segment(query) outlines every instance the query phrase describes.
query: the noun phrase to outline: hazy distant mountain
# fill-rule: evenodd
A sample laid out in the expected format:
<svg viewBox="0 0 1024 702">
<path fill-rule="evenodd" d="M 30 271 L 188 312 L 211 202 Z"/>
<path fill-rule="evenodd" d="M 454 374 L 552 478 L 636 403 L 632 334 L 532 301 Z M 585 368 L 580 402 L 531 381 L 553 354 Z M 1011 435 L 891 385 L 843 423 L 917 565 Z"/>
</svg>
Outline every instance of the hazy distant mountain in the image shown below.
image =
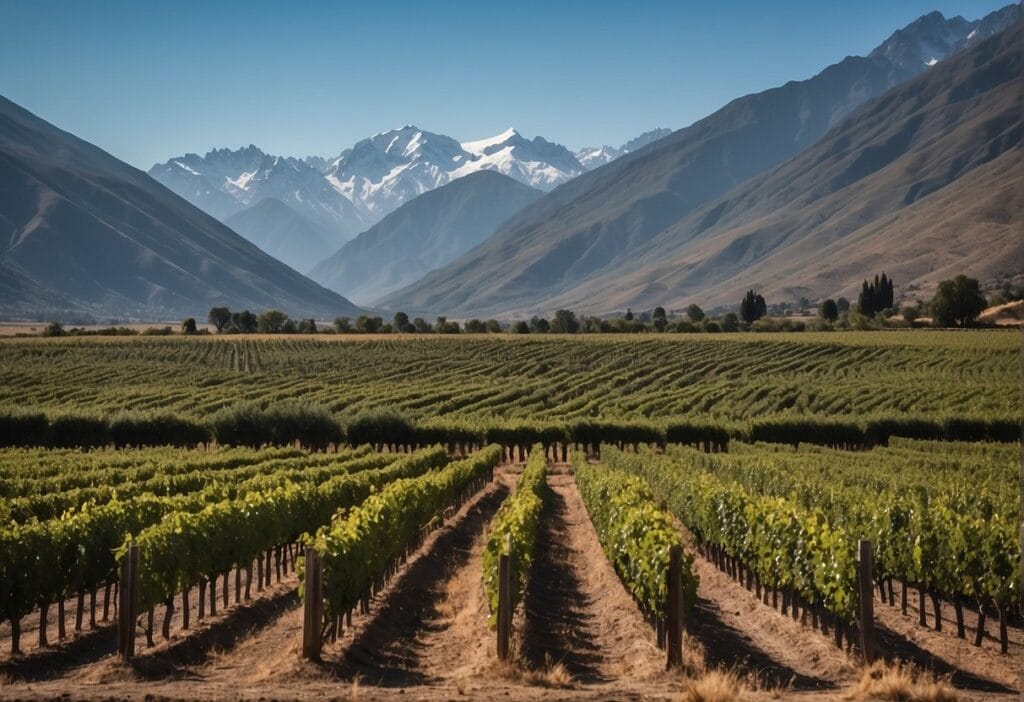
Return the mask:
<svg viewBox="0 0 1024 702">
<path fill-rule="evenodd" d="M 364 139 L 331 160 L 317 155 L 298 158 L 271 156 L 253 145 L 235 150 L 216 149 L 203 156 L 187 154 L 153 166 L 148 174 L 199 208 L 238 229 L 241 234 L 295 268 L 305 270 L 409 200 L 463 176 L 483 170 L 494 170 L 533 188 L 549 190 L 586 170 L 567 148 L 538 137 L 528 141 L 512 128 L 493 138 L 463 143 L 410 125 Z M 273 204 L 248 215 L 239 214 L 269 198 L 282 203 L 308 224 L 299 226 L 298 220 L 285 224 L 285 212 Z M 274 209 L 273 218 L 262 222 L 259 214 Z"/>
<path fill-rule="evenodd" d="M 665 128 L 659 128 L 644 133 L 619 147 L 604 146 L 598 147 L 586 147 L 576 153 L 577 160 L 588 170 L 592 170 L 626 154 L 633 152 L 655 141 L 671 134 L 672 130 Z"/>
<path fill-rule="evenodd" d="M 322 230 L 283 202 L 274 198 L 265 198 L 254 205 L 227 218 L 225 224 L 274 257 L 301 272 L 306 272 L 333 250 L 334 246 Z"/>
<path fill-rule="evenodd" d="M 280 201 L 309 221 L 325 234 L 329 247 L 336 247 L 367 227 L 371 221 L 366 212 L 332 187 L 322 172 L 305 160 L 268 155 L 254 145 L 235 150 L 221 149 L 210 151 L 204 156 L 188 154 L 154 166 L 148 171 L 151 176 L 204 211 L 223 221 L 235 214 L 268 198 Z"/>
<path fill-rule="evenodd" d="M 75 309 L 100 315 L 131 316 L 152 319 L 205 314 L 211 306 L 221 304 L 258 310 L 274 307 L 293 314 L 332 315 L 358 313 L 358 307 L 292 270 L 142 173 L 101 150 L 57 128 L 7 100 L 0 97 L 0 242 L 0 268 L 5 282 L 0 286 L 0 314 L 25 315 L 43 306 Z"/>
<path fill-rule="evenodd" d="M 895 33 L 868 57 L 849 57 L 809 79 L 739 98 L 700 121 L 571 181 L 518 213 L 484 244 L 413 285 L 387 296 L 385 305 L 410 311 L 476 315 L 529 311 L 549 312 L 562 301 L 572 300 L 590 310 L 617 308 L 622 300 L 634 301 L 623 293 L 607 294 L 587 285 L 590 280 L 614 278 L 636 263 L 638 254 L 694 212 L 740 184 L 791 159 L 865 103 L 915 75 L 936 69 L 952 50 L 973 31 L 980 34 L 1021 10 L 1013 5 L 975 23 L 928 14 Z M 631 290 L 636 302 L 661 296 L 666 303 L 676 298 L 679 291 L 652 281 L 649 288 Z M 679 240 L 650 254 L 654 258 L 667 261 L 679 253 Z M 712 211 L 702 228 L 709 229 L 719 217 Z M 709 287 L 719 282 L 709 277 L 702 284 Z M 575 290 L 588 290 L 592 294 L 577 296 Z"/>
<path fill-rule="evenodd" d="M 490 236 L 507 218 L 541 196 L 540 192 L 500 173 L 484 170 L 459 178 L 410 200 L 311 270 L 310 277 L 328 287 L 360 303 L 368 304 L 391 291 L 413 282 L 429 271 L 454 259 Z"/>
</svg>

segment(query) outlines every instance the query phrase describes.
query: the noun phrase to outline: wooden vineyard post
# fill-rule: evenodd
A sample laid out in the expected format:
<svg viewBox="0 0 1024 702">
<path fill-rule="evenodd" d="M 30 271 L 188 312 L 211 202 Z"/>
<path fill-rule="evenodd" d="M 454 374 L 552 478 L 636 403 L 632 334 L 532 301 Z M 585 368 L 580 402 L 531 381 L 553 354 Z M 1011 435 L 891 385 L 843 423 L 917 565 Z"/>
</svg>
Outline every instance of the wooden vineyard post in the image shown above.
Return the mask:
<svg viewBox="0 0 1024 702">
<path fill-rule="evenodd" d="M 860 644 L 865 661 L 868 665 L 875 660 L 875 639 L 873 605 L 873 583 L 872 579 L 873 565 L 872 544 L 867 540 L 860 540 L 858 551 L 858 583 Z"/>
<path fill-rule="evenodd" d="M 302 656 L 307 660 L 320 661 L 321 642 L 321 627 L 323 616 L 323 578 L 322 563 L 320 555 L 314 548 L 307 546 L 305 550 L 305 571 Z"/>
<path fill-rule="evenodd" d="M 667 590 L 668 589 L 666 621 L 667 669 L 681 668 L 683 664 L 682 648 L 683 620 L 682 548 L 678 545 L 673 545 L 670 550 Z"/>
<path fill-rule="evenodd" d="M 121 565 L 120 578 L 120 584 L 118 590 L 118 655 L 125 662 L 130 661 L 135 655 L 135 639 L 138 611 L 139 589 L 139 546 L 133 542 L 129 544 L 128 550 L 125 558 Z"/>
<path fill-rule="evenodd" d="M 511 548 L 511 535 L 506 535 L 503 553 L 499 556 L 498 593 L 497 649 L 498 657 L 501 661 L 507 661 L 510 656 L 510 644 L 512 624 L 512 593 L 510 552 Z"/>
</svg>

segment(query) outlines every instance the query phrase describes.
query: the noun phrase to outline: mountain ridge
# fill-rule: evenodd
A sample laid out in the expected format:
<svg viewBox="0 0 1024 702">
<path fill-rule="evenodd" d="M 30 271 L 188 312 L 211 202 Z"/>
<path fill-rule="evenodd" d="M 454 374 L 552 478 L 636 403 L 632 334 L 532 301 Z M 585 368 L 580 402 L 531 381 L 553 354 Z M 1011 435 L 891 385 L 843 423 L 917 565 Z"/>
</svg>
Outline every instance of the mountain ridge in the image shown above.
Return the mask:
<svg viewBox="0 0 1024 702">
<path fill-rule="evenodd" d="M 540 196 L 540 192 L 496 171 L 482 170 L 458 178 L 405 203 L 310 270 L 310 277 L 324 285 L 361 303 L 369 304 L 386 293 L 412 282 L 431 270 L 448 262 L 486 238 L 511 215 Z"/>
<path fill-rule="evenodd" d="M 7 99 L 0 96 L 0 232 L 4 245 L 0 252 L 0 267 L 17 273 L 18 282 L 0 291 L 0 311 L 21 316 L 38 308 L 40 291 L 74 310 L 101 315 L 153 318 L 204 314 L 213 304 L 258 309 L 281 306 L 291 313 L 326 315 L 358 312 L 360 308 L 282 264 L 146 175 L 102 150 L 49 123 Z"/>
<path fill-rule="evenodd" d="M 449 314 L 472 315 L 547 313 L 566 300 L 565 292 L 577 287 L 585 290 L 588 278 L 605 275 L 611 277 L 662 232 L 739 185 L 792 159 L 871 98 L 904 81 L 905 69 L 876 54 L 876 58 L 848 57 L 804 81 L 791 81 L 779 87 L 735 99 L 711 115 L 656 142 L 568 182 L 516 215 L 487 241 L 458 260 L 380 301 L 387 307 L 425 313 L 442 310 Z M 934 20 L 926 16 L 895 32 L 884 43 L 892 52 L 893 42 L 908 41 L 912 48 L 922 46 L 912 31 L 923 26 L 930 37 Z M 1009 6 L 969 24 L 973 32 L 994 15 L 1019 17 L 1019 7 Z M 916 75 L 933 69 L 943 61 L 931 62 L 931 45 L 927 56 L 920 55 Z M 589 310 L 596 310 L 597 297 L 584 296 Z M 708 228 L 715 223 L 716 212 L 705 212 Z M 951 26 L 967 29 L 954 19 Z M 623 300 L 617 297 L 608 311 Z"/>
</svg>

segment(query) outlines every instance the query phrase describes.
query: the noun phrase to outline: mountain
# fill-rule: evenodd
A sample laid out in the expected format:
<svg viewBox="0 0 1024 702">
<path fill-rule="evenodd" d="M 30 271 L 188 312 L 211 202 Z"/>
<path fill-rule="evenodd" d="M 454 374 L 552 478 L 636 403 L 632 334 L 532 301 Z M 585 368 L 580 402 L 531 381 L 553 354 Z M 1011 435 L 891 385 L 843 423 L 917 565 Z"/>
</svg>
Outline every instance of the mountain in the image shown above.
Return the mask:
<svg viewBox="0 0 1024 702">
<path fill-rule="evenodd" d="M 1021 108 L 1024 88 L 1024 23 L 1019 25 L 935 66 L 933 70 L 883 95 L 789 162 L 753 180 L 677 222 L 633 252 L 631 261 L 550 298 L 547 304 L 594 310 L 594 300 L 612 308 L 632 305 L 641 309 L 660 304 L 680 309 L 693 300 L 710 306 L 736 304 L 745 290 L 755 287 L 770 300 L 814 299 L 830 295 L 855 296 L 864 278 L 884 269 L 909 298 L 927 297 L 939 280 L 963 273 L 985 280 L 1024 272 L 1024 241 L 1021 236 L 1024 213 L 1024 126 Z"/>
<path fill-rule="evenodd" d="M 575 154 L 578 161 L 588 170 L 592 170 L 626 154 L 637 150 L 655 141 L 671 134 L 672 130 L 665 128 L 659 128 L 644 133 L 617 148 L 605 145 L 600 147 L 586 147 Z"/>
<path fill-rule="evenodd" d="M 317 156 L 297 158 L 268 155 L 254 145 L 235 150 L 215 149 L 203 156 L 187 154 L 153 166 L 148 174 L 196 206 L 224 222 L 241 211 L 269 198 L 281 201 L 313 225 L 330 247 L 321 251 L 298 250 L 289 259 L 322 258 L 406 202 L 430 190 L 479 170 L 494 170 L 533 188 L 549 190 L 586 170 L 568 149 L 537 136 L 530 141 L 511 128 L 496 137 L 465 143 L 409 125 L 364 139 L 331 160 Z M 272 233 L 256 232 L 254 243 L 266 240 Z"/>
<path fill-rule="evenodd" d="M 329 288 L 360 302 L 369 303 L 385 294 L 415 281 L 431 270 L 449 262 L 489 237 L 511 215 L 540 197 L 540 192 L 498 172 L 483 170 L 459 178 L 408 201 L 311 270 L 309 276 Z"/>
<path fill-rule="evenodd" d="M 599 276 L 615 277 L 661 234 L 746 181 L 781 165 L 815 143 L 863 104 L 915 75 L 935 70 L 947 56 L 937 56 L 935 14 L 924 16 L 891 36 L 870 57 L 848 57 L 811 78 L 736 99 L 708 117 L 569 182 L 515 215 L 485 243 L 413 285 L 389 295 L 381 304 L 410 311 L 466 315 L 552 311 L 555 303 Z M 590 310 L 615 310 L 624 296 L 578 298 Z M 988 19 L 965 23 L 958 17 L 945 23 L 956 32 L 980 31 Z M 703 228 L 708 229 L 717 221 L 718 214 L 711 211 Z M 678 252 L 665 248 L 652 255 L 668 258 Z M 1019 15 L 1019 6 L 999 12 Z M 666 302 L 675 294 L 665 287 Z"/>
<path fill-rule="evenodd" d="M 461 144 L 450 137 L 424 131 L 412 125 L 364 139 L 342 154 L 326 172 L 326 179 L 341 193 L 366 209 L 369 217 L 378 219 L 423 193 L 477 171 L 494 170 L 533 188 L 548 190 L 582 173 L 584 168 L 566 148 L 537 137 L 529 141 L 512 128 L 495 137 Z"/>
<path fill-rule="evenodd" d="M 367 227 L 371 222 L 365 211 L 333 188 L 317 165 L 318 161 L 269 155 L 253 145 L 235 150 L 218 149 L 201 156 L 190 153 L 153 166 L 149 172 L 151 176 L 202 210 L 222 221 L 267 198 L 279 200 L 318 228 L 328 243 L 327 249 L 315 252 L 314 256 L 322 256 Z M 298 257 L 310 255 L 302 251 Z"/>
<path fill-rule="evenodd" d="M 317 263 L 334 248 L 327 235 L 318 227 L 280 200 L 268 197 L 224 220 L 225 224 L 267 253 L 298 271 L 307 271 Z"/>
<path fill-rule="evenodd" d="M 62 131 L 4 98 L 0 100 L 0 261 L 5 282 L 0 287 L 0 313 L 24 315 L 45 306 L 97 314 L 153 319 L 204 314 L 211 306 L 223 304 L 260 310 L 275 307 L 290 313 L 325 316 L 359 312 L 350 302 L 295 272 L 147 176 L 96 147 Z"/>
</svg>

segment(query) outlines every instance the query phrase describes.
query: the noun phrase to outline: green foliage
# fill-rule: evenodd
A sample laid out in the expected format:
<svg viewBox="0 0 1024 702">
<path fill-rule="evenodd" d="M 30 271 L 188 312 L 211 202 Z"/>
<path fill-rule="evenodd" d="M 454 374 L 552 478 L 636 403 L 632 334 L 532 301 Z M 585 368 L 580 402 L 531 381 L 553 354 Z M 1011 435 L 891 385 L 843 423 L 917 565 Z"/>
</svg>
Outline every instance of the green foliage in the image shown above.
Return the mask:
<svg viewBox="0 0 1024 702">
<path fill-rule="evenodd" d="M 753 290 L 748 290 L 740 304 L 740 316 L 746 323 L 750 324 L 766 315 L 767 311 L 767 306 L 764 298 L 760 294 L 756 294 Z"/>
<path fill-rule="evenodd" d="M 871 317 L 884 310 L 894 308 L 894 288 L 893 281 L 887 277 L 883 272 L 880 277 L 876 275 L 873 282 L 863 281 L 862 288 L 858 300 L 858 306 L 859 312 L 867 317 Z"/>
<path fill-rule="evenodd" d="M 210 309 L 208 316 L 208 321 L 216 330 L 219 333 L 223 332 L 226 326 L 232 322 L 232 314 L 227 307 L 214 307 Z"/>
<path fill-rule="evenodd" d="M 263 312 L 259 315 L 257 322 L 257 328 L 260 333 L 282 333 L 285 323 L 290 320 L 285 313 L 278 310 L 271 309 Z"/>
<path fill-rule="evenodd" d="M 342 427 L 329 411 L 314 404 L 281 403 L 265 408 L 256 403 L 245 403 L 222 409 L 211 416 L 210 423 L 213 435 L 220 444 L 256 447 L 266 444 L 286 445 L 297 442 L 306 447 L 321 450 L 332 444 L 338 445 L 345 438 Z"/>
<path fill-rule="evenodd" d="M 195 335 L 198 331 L 195 318 L 189 317 L 182 321 L 181 328 L 182 334 L 189 335 Z"/>
<path fill-rule="evenodd" d="M 253 333 L 257 331 L 259 327 L 259 322 L 255 314 L 247 310 L 236 313 L 232 313 L 231 320 L 231 330 L 237 333 Z"/>
<path fill-rule="evenodd" d="M 63 336 L 65 332 L 63 325 L 57 321 L 52 321 L 45 326 L 42 332 L 42 336 L 47 337 L 56 337 Z"/>
<path fill-rule="evenodd" d="M 148 414 L 122 413 L 111 419 L 109 427 L 109 437 L 118 448 L 166 445 L 170 446 L 191 447 L 211 440 L 211 431 L 207 424 L 169 413 Z"/>
<path fill-rule="evenodd" d="M 658 501 L 648 485 L 636 476 L 604 466 L 590 466 L 582 454 L 578 452 L 573 455 L 573 468 L 577 484 L 604 551 L 623 583 L 643 610 L 665 617 L 667 601 L 667 578 L 670 551 L 673 546 L 684 546 L 668 512 L 658 506 Z M 692 572 L 693 555 L 684 553 L 682 565 L 684 608 L 692 608 L 697 598 L 698 577 Z"/>
<path fill-rule="evenodd" d="M 831 323 L 836 321 L 839 316 L 839 312 L 837 304 L 833 299 L 829 298 L 822 303 L 819 310 L 819 316 L 823 319 Z"/>
<path fill-rule="evenodd" d="M 505 553 L 507 544 L 510 561 L 512 585 L 512 605 L 514 609 L 522 598 L 533 561 L 543 504 L 547 491 L 546 473 L 547 459 L 540 445 L 535 445 L 513 494 L 504 502 L 492 521 L 490 533 L 484 547 L 483 560 L 483 579 L 490 611 L 489 623 L 492 629 L 496 627 L 499 596 L 499 586 L 498 573 L 500 556 Z"/>
<path fill-rule="evenodd" d="M 550 326 L 551 333 L 566 334 L 574 334 L 578 332 L 580 325 L 573 311 L 565 309 L 557 310 Z"/>
<path fill-rule="evenodd" d="M 239 499 L 229 499 L 209 504 L 198 511 L 174 511 L 132 538 L 127 538 L 117 557 L 122 559 L 131 540 L 139 545 L 141 561 L 140 606 L 145 608 L 164 601 L 175 593 L 192 586 L 204 578 L 209 579 L 236 566 L 251 564 L 257 554 L 277 545 L 296 541 L 300 536 L 328 523 L 334 513 L 361 503 L 378 489 L 397 480 L 409 480 L 443 464 L 446 458 L 440 449 L 432 449 L 397 460 L 385 468 L 335 476 L 319 484 L 313 481 L 291 482 L 262 491 L 250 493 Z"/>
<path fill-rule="evenodd" d="M 338 615 L 352 608 L 389 563 L 402 554 L 416 535 L 440 516 L 440 512 L 474 481 L 485 477 L 500 460 L 500 447 L 490 446 L 465 459 L 419 477 L 395 480 L 353 509 L 339 512 L 328 526 L 322 527 L 310 541 L 323 557 L 324 579 L 324 595 L 328 615 Z"/>
<path fill-rule="evenodd" d="M 980 290 L 979 281 L 959 274 L 955 279 L 941 281 L 930 305 L 934 325 L 944 327 L 966 327 L 971 325 L 988 304 Z"/>
</svg>

